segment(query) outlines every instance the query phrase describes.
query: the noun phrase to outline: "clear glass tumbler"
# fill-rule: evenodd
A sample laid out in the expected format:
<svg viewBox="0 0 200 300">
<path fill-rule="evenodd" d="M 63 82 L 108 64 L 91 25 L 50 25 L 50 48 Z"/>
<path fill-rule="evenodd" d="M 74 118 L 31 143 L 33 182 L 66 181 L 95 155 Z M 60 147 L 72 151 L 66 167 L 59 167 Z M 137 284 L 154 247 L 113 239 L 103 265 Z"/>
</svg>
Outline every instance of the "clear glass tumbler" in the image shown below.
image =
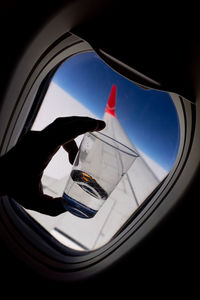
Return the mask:
<svg viewBox="0 0 200 300">
<path fill-rule="evenodd" d="M 135 150 L 100 132 L 94 132 L 92 133 L 86 133 L 84 136 L 75 159 L 74 164 L 65 188 L 63 195 L 63 204 L 66 210 L 79 217 L 86 218 L 90 218 L 94 216 L 112 192 L 138 156 Z"/>
</svg>

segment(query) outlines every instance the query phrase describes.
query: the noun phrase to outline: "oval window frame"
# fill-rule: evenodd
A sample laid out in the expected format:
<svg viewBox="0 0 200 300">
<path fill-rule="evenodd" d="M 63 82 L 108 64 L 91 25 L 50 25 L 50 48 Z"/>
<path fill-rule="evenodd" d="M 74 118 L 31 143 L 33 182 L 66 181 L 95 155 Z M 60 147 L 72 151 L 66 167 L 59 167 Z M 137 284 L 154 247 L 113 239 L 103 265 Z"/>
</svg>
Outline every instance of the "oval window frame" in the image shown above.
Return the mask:
<svg viewBox="0 0 200 300">
<path fill-rule="evenodd" d="M 29 217 L 27 218 L 13 202 L 6 197 L 1 201 L 1 207 L 0 212 L 2 219 L 2 226 L 4 230 L 3 236 L 9 245 L 14 244 L 12 248 L 23 261 L 26 260 L 30 266 L 48 278 L 65 281 L 72 281 L 84 279 L 93 275 L 110 266 L 135 247 L 163 218 L 173 207 L 178 202 L 179 196 L 173 198 L 175 183 L 177 188 L 177 182 L 186 162 L 191 146 L 191 140 L 193 136 L 193 129 L 194 108 L 191 103 L 177 95 L 170 93 L 176 107 L 180 122 L 181 140 L 179 150 L 176 161 L 166 180 L 150 199 L 145 205 L 141 207 L 140 211 L 129 220 L 123 230 L 116 235 L 111 241 L 99 249 L 86 252 L 81 252 L 64 247 L 54 238 L 45 236 L 46 233 L 41 234 L 43 228 L 36 228 L 33 220 Z M 89 44 L 71 33 L 67 33 L 52 43 L 40 57 L 22 82 L 20 92 L 15 93 L 13 98 L 14 104 L 9 116 L 3 140 L 2 154 L 11 148 L 17 141 L 30 111 L 35 100 L 35 96 L 46 76 L 63 61 L 75 54 L 86 51 L 93 51 Z M 20 67 L 15 74 L 13 80 L 14 83 L 20 71 Z M 1 110 L 4 114 L 6 106 Z"/>
</svg>

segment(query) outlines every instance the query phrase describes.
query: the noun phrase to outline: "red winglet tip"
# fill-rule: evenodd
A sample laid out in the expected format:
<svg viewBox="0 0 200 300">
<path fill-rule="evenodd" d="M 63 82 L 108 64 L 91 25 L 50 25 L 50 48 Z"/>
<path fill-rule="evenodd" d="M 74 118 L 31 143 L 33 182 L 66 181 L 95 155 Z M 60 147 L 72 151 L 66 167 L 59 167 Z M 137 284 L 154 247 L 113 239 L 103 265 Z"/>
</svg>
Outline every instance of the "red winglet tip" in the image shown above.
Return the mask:
<svg viewBox="0 0 200 300">
<path fill-rule="evenodd" d="M 111 90 L 107 105 L 105 111 L 106 112 L 110 114 L 111 115 L 116 118 L 115 110 L 116 102 L 116 93 L 117 89 L 116 85 L 113 85 Z"/>
</svg>

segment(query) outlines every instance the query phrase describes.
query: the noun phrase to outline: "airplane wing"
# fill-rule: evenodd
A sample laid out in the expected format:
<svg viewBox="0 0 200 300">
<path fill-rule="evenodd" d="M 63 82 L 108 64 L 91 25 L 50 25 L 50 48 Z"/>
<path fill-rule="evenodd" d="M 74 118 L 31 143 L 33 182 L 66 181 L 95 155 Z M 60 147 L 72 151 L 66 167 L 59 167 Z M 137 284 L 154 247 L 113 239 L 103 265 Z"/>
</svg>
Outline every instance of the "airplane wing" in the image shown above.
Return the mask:
<svg viewBox="0 0 200 300">
<path fill-rule="evenodd" d="M 117 118 L 117 112 L 116 114 L 117 106 L 116 100 L 117 98 L 117 88 L 114 84 L 111 89 L 110 95 L 108 101 L 105 111 L 103 119 L 106 123 L 106 128 L 101 132 L 103 132 L 111 137 L 116 140 L 130 148 L 135 150 L 136 153 L 138 153 L 138 157 L 122 180 L 127 182 L 131 190 L 134 201 L 136 201 L 138 207 L 163 179 L 167 174 L 155 161 L 152 165 L 152 160 L 149 158 L 138 149 L 129 138 Z"/>
<path fill-rule="evenodd" d="M 109 136 L 114 140 L 118 141 L 123 144 L 132 149 L 139 154 L 128 171 L 123 177 L 97 214 L 92 218 L 87 220 L 79 218 L 69 213 L 63 214 L 57 218 L 53 218 L 48 216 L 42 215 L 33 211 L 28 212 L 45 228 L 62 243 L 73 248 L 81 250 L 89 249 L 90 250 L 98 248 L 108 242 L 139 206 L 151 193 L 157 186 L 164 176 L 166 176 L 166 172 L 161 172 L 162 168 L 139 150 L 129 138 L 120 123 L 117 117 L 117 87 L 113 84 L 103 118 L 107 125 L 105 129 L 101 132 Z M 52 165 L 52 172 L 47 172 L 43 177 L 43 186 L 44 192 L 55 197 L 61 196 L 66 182 L 66 177 L 51 175 L 55 173 Z M 49 102 L 55 93 L 59 92 L 60 98 L 66 106 L 66 97 L 69 97 L 58 87 L 53 85 L 51 90 L 52 96 L 48 96 Z M 108 153 L 104 158 L 104 163 L 109 162 L 109 157 L 114 155 L 114 153 Z M 82 115 L 82 107 L 75 105 L 76 113 L 79 108 Z M 64 164 L 64 168 L 63 172 L 67 170 L 67 157 Z M 73 102 L 67 108 L 74 107 Z M 58 167 L 58 159 L 54 162 Z M 72 168 L 69 165 L 69 173 Z M 61 115 L 59 110 L 58 115 Z M 74 114 L 75 112 L 68 112 Z"/>
</svg>

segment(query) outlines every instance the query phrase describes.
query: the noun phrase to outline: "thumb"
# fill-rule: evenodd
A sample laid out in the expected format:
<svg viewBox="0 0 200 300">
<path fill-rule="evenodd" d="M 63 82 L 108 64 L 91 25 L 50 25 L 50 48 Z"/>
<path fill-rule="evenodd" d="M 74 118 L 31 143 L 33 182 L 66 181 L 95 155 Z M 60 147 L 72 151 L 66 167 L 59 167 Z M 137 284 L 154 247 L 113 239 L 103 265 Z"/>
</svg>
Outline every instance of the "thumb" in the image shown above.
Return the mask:
<svg viewBox="0 0 200 300">
<path fill-rule="evenodd" d="M 51 145 L 54 149 L 64 144 L 73 140 L 78 136 L 87 132 L 96 131 L 102 130 L 105 126 L 105 122 L 101 120 L 97 120 L 92 118 L 86 117 L 80 117 L 74 116 L 76 117 L 65 117 L 56 119 L 56 120 L 41 131 L 41 134 L 48 145 L 49 146 Z"/>
</svg>

